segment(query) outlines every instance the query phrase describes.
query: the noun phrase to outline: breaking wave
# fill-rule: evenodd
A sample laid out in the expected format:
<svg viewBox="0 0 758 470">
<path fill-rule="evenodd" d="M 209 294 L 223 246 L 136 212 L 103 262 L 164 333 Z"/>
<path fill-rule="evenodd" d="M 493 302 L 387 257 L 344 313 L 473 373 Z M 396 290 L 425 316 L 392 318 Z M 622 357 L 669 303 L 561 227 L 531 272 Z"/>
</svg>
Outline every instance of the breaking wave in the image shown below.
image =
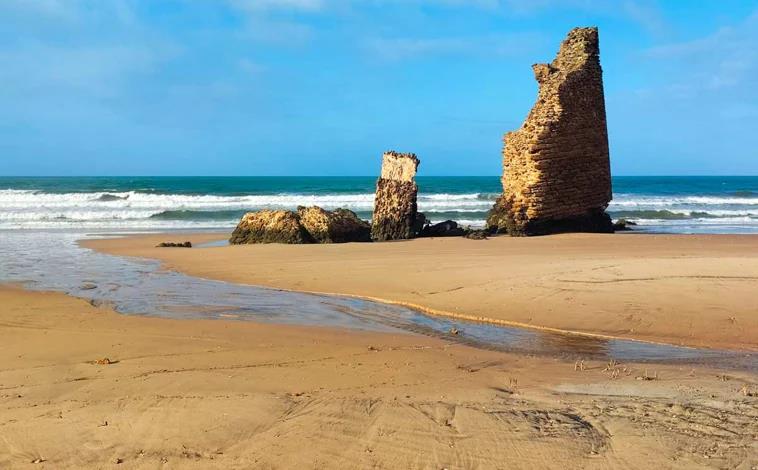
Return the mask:
<svg viewBox="0 0 758 470">
<path fill-rule="evenodd" d="M 317 205 L 326 209 L 349 208 L 368 220 L 373 209 L 374 195 L 370 193 L 338 194 L 302 194 L 292 193 L 230 196 L 210 195 L 166 194 L 139 192 L 53 193 L 28 190 L 0 190 L 0 228 L 50 228 L 72 226 L 91 228 L 97 227 L 118 228 L 132 225 L 143 228 L 153 225 L 157 228 L 171 227 L 225 227 L 233 225 L 247 211 L 263 209 L 294 209 L 298 206 L 308 206 Z M 464 194 L 422 194 L 418 198 L 419 209 L 434 221 L 449 219 L 465 219 L 482 223 L 497 194 L 476 193 Z"/>
<path fill-rule="evenodd" d="M 294 209 L 298 206 L 318 205 L 326 209 L 345 208 L 355 211 L 361 218 L 370 219 L 373 206 L 373 193 L 365 192 L 282 192 L 274 194 L 207 194 L 173 193 L 138 190 L 129 191 L 51 192 L 36 190 L 0 189 L 0 229 L 53 228 L 123 228 L 127 229 L 206 228 L 231 228 L 246 211 L 265 209 Z M 725 231 L 758 231 L 758 192 L 738 190 L 715 194 L 661 194 L 617 193 L 607 210 L 614 219 L 622 218 L 634 221 L 641 227 L 653 227 L 676 231 L 719 231 L 722 225 Z M 482 226 L 489 210 L 499 194 L 488 191 L 457 193 L 453 187 L 450 192 L 421 193 L 418 200 L 419 210 L 434 222 L 451 219 L 465 225 Z"/>
</svg>

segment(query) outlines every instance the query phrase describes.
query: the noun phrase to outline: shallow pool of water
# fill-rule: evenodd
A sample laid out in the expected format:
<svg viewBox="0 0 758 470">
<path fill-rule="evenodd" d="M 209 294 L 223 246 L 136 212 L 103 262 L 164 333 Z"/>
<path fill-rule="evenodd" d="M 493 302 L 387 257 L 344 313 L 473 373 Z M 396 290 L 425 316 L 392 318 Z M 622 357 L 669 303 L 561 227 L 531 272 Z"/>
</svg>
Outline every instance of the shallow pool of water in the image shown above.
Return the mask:
<svg viewBox="0 0 758 470">
<path fill-rule="evenodd" d="M 559 334 L 527 329 L 469 322 L 427 315 L 406 307 L 346 297 L 309 294 L 204 279 L 162 269 L 158 261 L 105 255 L 79 246 L 77 240 L 105 235 L 50 231 L 0 231 L 0 282 L 22 282 L 30 289 L 59 291 L 88 300 L 96 305 L 106 304 L 121 313 L 176 318 L 247 320 L 288 324 L 327 326 L 385 332 L 399 330 L 437 337 L 478 347 L 529 354 L 555 356 L 573 359 L 613 359 L 623 361 L 656 361 L 717 364 L 734 368 L 755 370 L 758 366 L 756 355 L 732 352 L 689 348 L 618 339 L 604 339 L 578 335 Z M 450 335 L 451 328 L 457 330 L 457 335 Z"/>
</svg>

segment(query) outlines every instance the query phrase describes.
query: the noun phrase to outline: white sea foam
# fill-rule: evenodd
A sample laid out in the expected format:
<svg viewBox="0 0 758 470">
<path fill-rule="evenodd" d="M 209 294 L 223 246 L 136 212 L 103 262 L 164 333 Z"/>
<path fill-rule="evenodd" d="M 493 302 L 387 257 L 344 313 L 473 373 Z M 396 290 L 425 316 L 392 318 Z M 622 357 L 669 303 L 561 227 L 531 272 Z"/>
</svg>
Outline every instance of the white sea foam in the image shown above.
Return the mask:
<svg viewBox="0 0 758 470">
<path fill-rule="evenodd" d="M 213 220 L 203 217 L 193 220 L 193 214 L 206 213 L 210 215 L 222 211 L 243 211 L 261 209 L 293 209 L 300 205 L 310 206 L 315 205 L 328 209 L 343 207 L 366 214 L 373 209 L 375 195 L 367 193 L 345 194 L 280 194 L 229 196 L 145 193 L 139 192 L 50 193 L 21 190 L 0 190 L 0 228 L 9 229 L 73 227 L 82 228 L 170 228 L 223 227 L 235 224 L 237 218 L 226 218 L 229 214 L 222 213 Z M 479 193 L 465 194 L 419 194 L 419 209 L 435 222 L 442 219 L 434 214 L 450 213 L 477 214 L 487 212 L 493 203 Z M 183 220 L 168 220 L 172 216 L 155 218 L 169 212 L 175 213 L 186 211 L 187 217 L 175 216 Z M 483 223 L 483 220 L 472 219 L 471 224 Z"/>
<path fill-rule="evenodd" d="M 627 208 L 632 207 L 636 208 L 641 207 L 673 207 L 685 205 L 706 207 L 711 206 L 740 205 L 758 207 L 758 198 L 731 197 L 715 196 L 648 196 L 633 194 L 616 194 L 610 206 Z"/>
<path fill-rule="evenodd" d="M 289 194 L 231 196 L 164 194 L 157 194 L 133 192 L 61 193 L 40 193 L 32 191 L 0 190 L 0 210 L 30 207 L 68 208 L 73 207 L 149 208 L 176 209 L 180 208 L 207 209 L 230 209 L 254 207 L 294 207 L 298 205 L 318 205 L 325 207 L 372 208 L 374 195 L 366 193 L 356 194 L 327 194 L 323 195 Z M 479 193 L 471 194 L 419 194 L 419 203 L 431 207 L 490 207 L 492 202 L 486 199 L 481 199 Z M 114 196 L 119 199 L 102 200 L 102 196 Z"/>
<path fill-rule="evenodd" d="M 267 208 L 274 209 L 293 209 L 299 205 L 316 205 L 329 209 L 344 207 L 368 216 L 373 208 L 374 195 L 370 193 L 336 194 L 299 194 L 291 193 L 233 196 L 149 193 L 132 191 L 126 192 L 52 193 L 35 191 L 6 189 L 0 191 L 0 229 L 51 228 L 122 228 L 148 229 L 229 227 L 236 224 L 237 212 Z M 607 210 L 646 226 L 685 226 L 694 224 L 712 227 L 716 226 L 739 225 L 752 230 L 758 225 L 758 198 L 747 197 L 617 194 Z M 418 200 L 419 210 L 435 222 L 451 217 L 463 225 L 483 226 L 486 212 L 491 208 L 496 195 L 483 193 L 451 194 L 427 194 L 421 193 Z"/>
<path fill-rule="evenodd" d="M 20 190 L 0 190 L 0 228 L 23 228 L 56 227 L 68 225 L 92 227 L 137 226 L 212 226 L 222 224 L 224 220 L 204 221 L 182 220 L 178 221 L 156 220 L 150 218 L 168 211 L 191 211 L 204 212 L 253 210 L 266 208 L 273 209 L 293 209 L 300 205 L 317 205 L 327 209 L 343 207 L 360 212 L 370 212 L 373 208 L 374 195 L 369 193 L 312 195 L 306 194 L 283 194 L 228 196 L 206 195 L 163 194 L 132 192 L 52 193 Z M 420 194 L 418 207 L 433 219 L 435 213 L 450 212 L 474 213 L 487 211 L 493 203 L 477 193 L 465 194 Z"/>
</svg>

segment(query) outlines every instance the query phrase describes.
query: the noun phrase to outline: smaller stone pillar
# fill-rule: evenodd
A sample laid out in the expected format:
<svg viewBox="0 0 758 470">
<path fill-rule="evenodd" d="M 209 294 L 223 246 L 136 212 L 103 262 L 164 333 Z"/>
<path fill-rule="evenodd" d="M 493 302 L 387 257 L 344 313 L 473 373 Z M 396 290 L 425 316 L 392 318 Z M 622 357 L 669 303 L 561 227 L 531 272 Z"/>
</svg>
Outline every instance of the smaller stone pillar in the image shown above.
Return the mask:
<svg viewBox="0 0 758 470">
<path fill-rule="evenodd" d="M 383 154 L 381 175 L 377 182 L 371 233 L 373 240 L 378 241 L 409 239 L 415 237 L 417 229 L 417 196 L 418 188 L 415 182 L 415 176 L 420 161 L 415 154 L 390 151 Z"/>
</svg>

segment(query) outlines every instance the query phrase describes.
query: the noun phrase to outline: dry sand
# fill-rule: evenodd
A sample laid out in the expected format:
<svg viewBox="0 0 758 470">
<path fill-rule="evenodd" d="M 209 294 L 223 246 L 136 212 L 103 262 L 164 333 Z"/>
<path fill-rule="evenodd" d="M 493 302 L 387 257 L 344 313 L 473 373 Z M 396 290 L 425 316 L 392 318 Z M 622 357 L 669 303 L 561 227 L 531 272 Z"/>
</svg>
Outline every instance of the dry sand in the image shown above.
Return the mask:
<svg viewBox="0 0 758 470">
<path fill-rule="evenodd" d="M 758 403 L 755 374 L 663 366 L 649 368 L 648 375 L 658 380 L 636 380 L 645 375 L 643 366 L 588 363 L 579 371 L 574 364 L 474 349 L 420 336 L 358 333 L 336 330 L 222 321 L 169 320 L 121 315 L 60 294 L 30 292 L 2 286 L 0 302 L 0 468 L 450 468 L 729 468 L 750 469 L 758 465 Z M 207 251 L 211 270 L 219 270 L 218 256 L 252 262 L 257 252 L 298 252 L 318 259 L 317 248 L 248 247 Z M 436 246 L 431 242 L 398 244 L 397 248 Z M 178 260 L 204 250 L 169 253 Z M 268 261 L 269 276 L 285 276 Z M 323 261 L 314 263 L 312 275 L 324 269 Z M 366 258 L 363 263 L 376 266 L 377 260 Z M 334 247 L 349 251 L 369 247 Z M 111 365 L 92 362 L 107 357 Z M 474 251 L 491 249 L 482 243 Z M 303 272 L 304 282 L 314 282 Z"/>
<path fill-rule="evenodd" d="M 758 351 L 758 236 L 720 235 L 654 235 L 626 234 L 608 235 L 576 234 L 529 238 L 498 237 L 482 241 L 453 238 L 423 239 L 394 243 L 318 245 L 257 245 L 183 249 L 154 249 L 158 241 L 187 239 L 198 242 L 224 238 L 229 234 L 151 235 L 147 236 L 85 242 L 86 246 L 111 253 L 161 259 L 167 267 L 203 277 L 296 290 L 349 294 L 415 305 L 429 311 L 491 321 L 703 347 Z"/>
</svg>

